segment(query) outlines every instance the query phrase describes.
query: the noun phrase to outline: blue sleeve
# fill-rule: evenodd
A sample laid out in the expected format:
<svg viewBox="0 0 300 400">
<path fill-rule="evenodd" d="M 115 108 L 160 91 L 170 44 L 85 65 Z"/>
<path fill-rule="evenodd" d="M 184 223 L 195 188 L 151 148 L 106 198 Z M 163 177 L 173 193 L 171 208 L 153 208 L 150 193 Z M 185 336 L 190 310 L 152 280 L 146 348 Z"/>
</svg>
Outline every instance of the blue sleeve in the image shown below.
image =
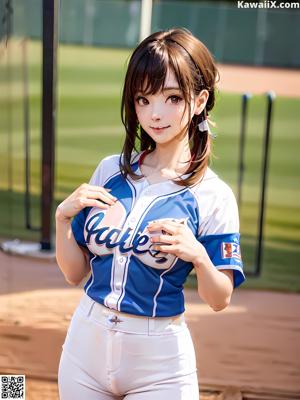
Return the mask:
<svg viewBox="0 0 300 400">
<path fill-rule="evenodd" d="M 204 246 L 212 262 L 216 268 L 221 269 L 229 269 L 233 270 L 234 288 L 238 287 L 239 285 L 243 283 L 246 278 L 243 271 L 243 266 L 241 257 L 240 246 L 240 237 L 239 233 L 223 233 L 225 234 L 220 234 L 204 236 L 199 238 L 200 243 Z"/>
<path fill-rule="evenodd" d="M 217 269 L 224 269 L 233 270 L 234 288 L 235 288 L 242 284 L 246 278 L 244 274 L 240 248 L 239 219 L 237 203 L 233 193 L 229 187 L 227 187 L 226 193 L 221 196 L 211 212 L 200 224 L 199 235 L 197 239 L 205 248 L 212 262 Z"/>
<path fill-rule="evenodd" d="M 84 236 L 84 226 L 86 218 L 86 212 L 87 208 L 84 208 L 74 217 L 71 224 L 72 230 L 74 236 L 76 241 L 80 246 L 87 247 L 86 242 Z"/>
</svg>

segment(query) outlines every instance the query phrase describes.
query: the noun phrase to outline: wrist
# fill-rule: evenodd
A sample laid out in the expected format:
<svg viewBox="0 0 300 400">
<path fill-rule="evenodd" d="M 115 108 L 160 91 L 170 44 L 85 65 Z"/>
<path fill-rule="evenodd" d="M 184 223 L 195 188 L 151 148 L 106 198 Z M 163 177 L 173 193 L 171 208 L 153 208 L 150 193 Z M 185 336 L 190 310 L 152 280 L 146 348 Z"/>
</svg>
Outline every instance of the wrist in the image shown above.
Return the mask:
<svg viewBox="0 0 300 400">
<path fill-rule="evenodd" d="M 204 263 L 203 257 L 202 255 L 198 255 L 194 258 L 193 262 L 192 262 L 195 268 L 200 268 L 202 267 Z"/>
<path fill-rule="evenodd" d="M 201 268 L 205 265 L 206 265 L 209 259 L 208 255 L 204 247 L 200 244 L 201 247 L 198 252 L 197 250 L 197 254 L 194 258 L 192 262 L 195 268 Z"/>
<path fill-rule="evenodd" d="M 65 224 L 71 223 L 71 217 L 66 217 L 63 213 L 59 206 L 58 206 L 56 210 L 55 216 L 56 222 L 66 223 Z"/>
</svg>

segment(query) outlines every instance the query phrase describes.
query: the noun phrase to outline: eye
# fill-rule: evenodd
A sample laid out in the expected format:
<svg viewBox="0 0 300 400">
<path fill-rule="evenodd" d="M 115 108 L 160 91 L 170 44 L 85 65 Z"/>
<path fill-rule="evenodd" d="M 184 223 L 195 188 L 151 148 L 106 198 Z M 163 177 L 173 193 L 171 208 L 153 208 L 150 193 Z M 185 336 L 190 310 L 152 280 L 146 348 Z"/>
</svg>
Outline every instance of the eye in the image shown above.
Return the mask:
<svg viewBox="0 0 300 400">
<path fill-rule="evenodd" d="M 183 100 L 182 97 L 175 95 L 171 95 L 173 96 L 169 96 L 168 99 L 169 100 L 170 98 L 171 103 L 174 104 L 178 104 Z"/>
<path fill-rule="evenodd" d="M 141 96 L 137 96 L 136 98 L 136 102 L 141 106 L 149 104 L 148 100 L 145 97 Z"/>
</svg>

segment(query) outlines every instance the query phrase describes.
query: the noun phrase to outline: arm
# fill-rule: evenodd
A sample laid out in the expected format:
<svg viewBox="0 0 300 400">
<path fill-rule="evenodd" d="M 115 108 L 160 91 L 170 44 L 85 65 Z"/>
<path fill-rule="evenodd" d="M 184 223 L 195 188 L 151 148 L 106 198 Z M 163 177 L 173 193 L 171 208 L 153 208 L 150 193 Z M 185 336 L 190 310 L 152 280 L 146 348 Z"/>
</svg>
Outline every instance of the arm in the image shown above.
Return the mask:
<svg viewBox="0 0 300 400">
<path fill-rule="evenodd" d="M 193 262 L 197 276 L 198 292 L 201 299 L 211 306 L 214 311 L 220 311 L 229 305 L 233 289 L 233 270 L 219 270 L 215 268 L 202 245 L 202 251 L 197 254 L 203 254 L 195 258 Z"/>
<path fill-rule="evenodd" d="M 101 209 L 107 209 L 111 205 L 115 204 L 116 199 L 105 189 L 99 186 L 87 184 L 83 184 L 78 188 L 57 207 L 56 214 L 56 257 L 59 267 L 64 275 L 67 282 L 73 285 L 78 285 L 85 276 L 89 273 L 90 269 L 88 252 L 78 245 L 73 234 L 71 224 L 71 219 L 81 211 L 84 207 L 97 207 Z"/>
<path fill-rule="evenodd" d="M 67 282 L 72 285 L 78 285 L 81 281 L 90 271 L 88 256 L 77 243 L 74 237 L 71 226 L 71 219 L 65 218 L 62 214 L 59 207 L 56 212 L 56 259 L 59 267 L 64 275 Z"/>
<path fill-rule="evenodd" d="M 205 301 L 209 303 L 215 311 L 219 311 L 225 308 L 230 302 L 233 289 L 243 281 L 242 272 L 242 264 L 239 243 L 239 217 L 237 204 L 233 193 L 229 186 L 220 181 L 215 183 L 217 190 L 215 194 L 206 203 L 206 208 L 202 210 L 202 220 L 199 227 L 197 240 L 199 241 L 197 256 L 192 260 L 197 276 L 199 296 Z M 231 253 L 227 253 L 226 246 L 229 246 Z"/>
<path fill-rule="evenodd" d="M 185 261 L 193 263 L 197 274 L 198 290 L 199 296 L 215 311 L 219 311 L 223 309 L 229 304 L 233 290 L 233 272 L 229 270 L 224 271 L 215 267 L 206 251 L 205 247 L 197 240 L 190 229 L 186 226 L 173 222 L 170 221 L 166 222 L 154 222 L 148 225 L 148 232 L 163 230 L 168 234 L 164 234 L 151 238 L 151 242 L 154 244 L 153 249 L 175 255 Z M 166 245 L 156 245 L 157 242 L 162 243 Z"/>
</svg>

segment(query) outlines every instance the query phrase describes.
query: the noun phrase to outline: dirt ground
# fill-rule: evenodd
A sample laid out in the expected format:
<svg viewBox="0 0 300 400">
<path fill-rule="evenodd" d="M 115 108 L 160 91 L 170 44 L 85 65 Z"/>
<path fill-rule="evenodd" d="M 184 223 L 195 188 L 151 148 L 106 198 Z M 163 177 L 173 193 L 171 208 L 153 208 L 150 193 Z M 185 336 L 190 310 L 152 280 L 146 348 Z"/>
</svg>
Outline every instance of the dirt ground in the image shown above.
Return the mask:
<svg viewBox="0 0 300 400">
<path fill-rule="evenodd" d="M 274 91 L 277 96 L 294 97 L 300 97 L 300 69 L 294 70 L 274 68 L 267 68 L 247 66 L 218 65 L 220 76 L 219 88 L 223 91 L 237 93 L 243 93 L 248 92 L 254 94 L 263 94 L 269 91 Z"/>
<path fill-rule="evenodd" d="M 202 302 L 195 291 L 186 290 L 186 318 L 196 347 L 198 373 L 202 400 L 283 399 L 300 399 L 300 310 L 300 295 L 238 289 L 234 292 L 230 306 L 220 312 L 215 312 Z M 47 399 L 51 400 L 58 399 L 57 384 L 57 369 L 62 345 L 71 316 L 82 294 L 82 288 L 67 286 L 55 262 L 12 256 L 0 252 L 0 374 L 16 373 L 27 375 L 27 400 Z"/>
</svg>

